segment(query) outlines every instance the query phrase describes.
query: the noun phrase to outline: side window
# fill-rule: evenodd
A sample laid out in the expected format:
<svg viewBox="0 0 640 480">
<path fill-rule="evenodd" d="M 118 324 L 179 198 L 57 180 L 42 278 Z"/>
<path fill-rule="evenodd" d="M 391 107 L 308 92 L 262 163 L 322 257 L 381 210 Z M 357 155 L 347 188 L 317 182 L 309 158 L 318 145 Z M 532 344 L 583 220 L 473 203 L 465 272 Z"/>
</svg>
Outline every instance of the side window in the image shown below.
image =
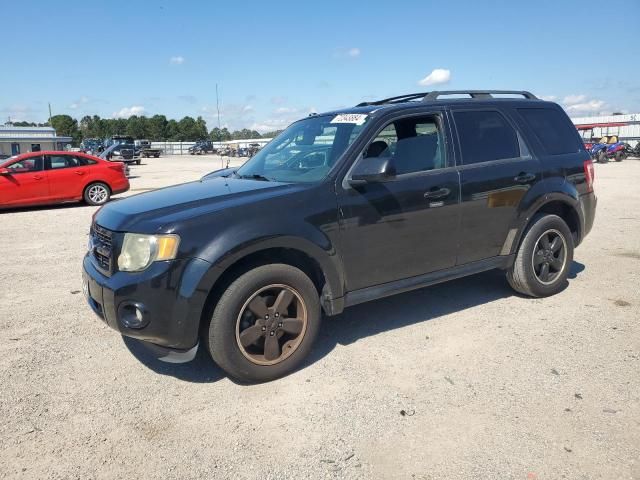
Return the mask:
<svg viewBox="0 0 640 480">
<path fill-rule="evenodd" d="M 50 163 L 50 169 L 54 170 L 64 168 L 71 167 L 75 167 L 80 166 L 76 158 L 71 156 L 65 155 L 49 155 Z"/>
<path fill-rule="evenodd" d="M 23 173 L 38 171 L 42 170 L 42 157 L 29 157 L 29 158 L 15 162 L 11 164 L 6 167 L 7 169 L 11 170 L 12 174 Z"/>
<path fill-rule="evenodd" d="M 466 165 L 490 161 L 520 157 L 520 148 L 515 130 L 498 111 L 462 111 L 453 113 L 458 132 L 462 156 L 462 163 Z"/>
<path fill-rule="evenodd" d="M 446 167 L 443 138 L 436 116 L 427 116 L 396 120 L 385 127 L 368 146 L 361 161 L 374 157 L 391 157 L 394 166 L 398 175 L 423 171 Z"/>
<path fill-rule="evenodd" d="M 525 122 L 531 129 L 542 144 L 547 152 L 552 155 L 559 155 L 579 152 L 580 148 L 576 136 L 576 129 L 569 119 L 558 110 L 550 108 L 522 108 L 517 111 L 524 118 Z"/>
<path fill-rule="evenodd" d="M 75 161 L 77 162 L 78 166 L 84 166 L 93 165 L 97 163 L 95 160 L 90 159 L 83 157 L 74 157 Z"/>
</svg>

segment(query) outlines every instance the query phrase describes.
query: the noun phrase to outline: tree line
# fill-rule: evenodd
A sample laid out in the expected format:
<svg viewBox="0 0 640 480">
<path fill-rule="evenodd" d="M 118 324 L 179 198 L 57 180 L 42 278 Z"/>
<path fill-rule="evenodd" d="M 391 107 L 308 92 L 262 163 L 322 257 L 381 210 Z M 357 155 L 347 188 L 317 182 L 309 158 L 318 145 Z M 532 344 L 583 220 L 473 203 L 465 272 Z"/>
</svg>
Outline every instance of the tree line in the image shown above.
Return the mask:
<svg viewBox="0 0 640 480">
<path fill-rule="evenodd" d="M 127 135 L 137 139 L 147 139 L 153 141 L 193 141 L 209 139 L 213 141 L 223 141 L 262 138 L 271 138 L 281 131 L 269 132 L 261 135 L 257 130 L 245 129 L 230 131 L 225 127 L 221 129 L 217 127 L 208 132 L 206 122 L 200 115 L 195 119 L 189 116 L 185 116 L 180 120 L 168 119 L 163 115 L 155 115 L 151 117 L 133 115 L 128 118 L 102 118 L 97 115 L 82 117 L 79 121 L 68 115 L 55 115 L 46 123 L 22 122 L 12 122 L 13 126 L 52 126 L 59 136 L 69 136 L 73 138 L 73 144 L 78 145 L 83 138 L 107 138 L 113 135 Z"/>
</svg>

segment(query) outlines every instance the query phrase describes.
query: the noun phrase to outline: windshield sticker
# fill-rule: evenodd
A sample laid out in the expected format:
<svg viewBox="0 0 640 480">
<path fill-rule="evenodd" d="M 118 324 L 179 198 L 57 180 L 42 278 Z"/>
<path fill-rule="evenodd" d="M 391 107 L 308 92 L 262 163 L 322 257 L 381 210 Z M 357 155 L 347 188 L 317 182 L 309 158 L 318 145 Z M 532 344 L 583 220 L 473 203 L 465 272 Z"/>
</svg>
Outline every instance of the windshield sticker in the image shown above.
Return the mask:
<svg viewBox="0 0 640 480">
<path fill-rule="evenodd" d="M 332 119 L 330 123 L 349 123 L 358 125 L 362 125 L 366 121 L 368 114 L 338 114 Z"/>
</svg>

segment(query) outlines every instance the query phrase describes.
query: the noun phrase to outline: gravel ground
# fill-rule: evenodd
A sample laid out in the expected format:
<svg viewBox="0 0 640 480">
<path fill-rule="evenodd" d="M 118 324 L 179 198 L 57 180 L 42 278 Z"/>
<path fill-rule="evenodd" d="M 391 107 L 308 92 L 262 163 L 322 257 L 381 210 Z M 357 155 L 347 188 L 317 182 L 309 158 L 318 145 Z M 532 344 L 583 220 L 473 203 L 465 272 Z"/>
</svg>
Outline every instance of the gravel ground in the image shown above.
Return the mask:
<svg viewBox="0 0 640 480">
<path fill-rule="evenodd" d="M 358 306 L 324 322 L 317 347 L 305 367 L 284 379 L 256 386 L 241 386 L 227 379 L 202 350 L 190 364 L 172 365 L 157 362 L 138 342 L 120 337 L 96 319 L 82 297 L 80 269 L 93 207 L 67 206 L 17 210 L 0 214 L 0 365 L 0 478 L 253 478 L 560 479 L 639 479 L 640 467 L 640 160 L 596 166 L 596 186 L 599 202 L 595 228 L 576 252 L 569 288 L 554 297 L 535 300 L 514 295 L 500 272 L 491 272 Z M 150 159 L 132 168 L 132 193 L 196 178 L 222 164 L 216 157 Z"/>
</svg>

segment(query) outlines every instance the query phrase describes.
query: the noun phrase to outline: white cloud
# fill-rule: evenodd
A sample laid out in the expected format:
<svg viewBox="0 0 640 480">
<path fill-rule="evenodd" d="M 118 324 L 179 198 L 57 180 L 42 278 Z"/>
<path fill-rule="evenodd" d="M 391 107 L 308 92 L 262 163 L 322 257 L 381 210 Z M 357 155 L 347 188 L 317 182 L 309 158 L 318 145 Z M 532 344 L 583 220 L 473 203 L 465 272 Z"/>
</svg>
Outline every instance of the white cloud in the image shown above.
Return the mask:
<svg viewBox="0 0 640 480">
<path fill-rule="evenodd" d="M 170 64 L 175 65 L 181 65 L 185 62 L 185 58 L 182 56 L 172 56 L 169 61 Z"/>
<path fill-rule="evenodd" d="M 143 115 L 145 112 L 145 108 L 142 106 L 133 106 L 129 107 L 125 107 L 118 111 L 113 113 L 112 116 L 115 118 L 128 118 L 134 115 Z"/>
<path fill-rule="evenodd" d="M 274 109 L 274 114 L 283 115 L 281 114 L 286 114 L 297 113 L 298 109 L 291 107 L 280 107 L 275 110 Z"/>
<path fill-rule="evenodd" d="M 83 96 L 79 98 L 81 99 L 76 100 L 70 105 L 69 106 L 70 109 L 77 109 L 81 107 L 79 106 L 85 105 L 90 102 L 89 98 L 85 96 Z"/>
<path fill-rule="evenodd" d="M 582 103 L 586 100 L 586 95 L 581 94 L 579 95 L 570 95 L 566 96 L 563 100 L 563 103 L 570 105 Z"/>
<path fill-rule="evenodd" d="M 583 94 L 574 94 L 572 95 L 565 96 L 562 103 L 566 111 L 571 114 L 601 114 L 607 107 L 606 102 L 600 99 L 590 98 Z"/>
<path fill-rule="evenodd" d="M 334 57 L 339 58 L 358 58 L 361 54 L 361 49 L 357 47 L 351 47 L 347 48 L 341 47 L 336 49 L 334 53 Z"/>
<path fill-rule="evenodd" d="M 553 95 L 545 95 L 538 97 L 543 100 L 552 102 L 557 100 L 557 96 Z"/>
<path fill-rule="evenodd" d="M 436 68 L 428 75 L 417 83 L 422 86 L 427 86 L 441 84 L 445 84 L 449 82 L 451 78 L 451 73 L 449 69 Z"/>
</svg>

